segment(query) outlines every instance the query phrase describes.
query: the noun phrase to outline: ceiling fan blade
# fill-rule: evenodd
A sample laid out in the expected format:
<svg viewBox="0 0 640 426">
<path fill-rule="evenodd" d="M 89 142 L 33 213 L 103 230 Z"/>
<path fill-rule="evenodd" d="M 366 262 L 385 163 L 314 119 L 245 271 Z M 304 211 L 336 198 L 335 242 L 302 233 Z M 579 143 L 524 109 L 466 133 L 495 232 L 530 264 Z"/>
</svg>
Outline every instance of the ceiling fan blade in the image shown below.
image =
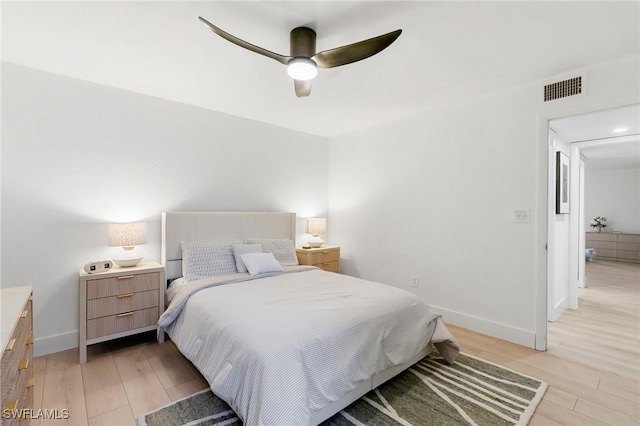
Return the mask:
<svg viewBox="0 0 640 426">
<path fill-rule="evenodd" d="M 202 17 L 199 17 L 200 22 L 201 21 L 212 31 L 223 38 L 241 47 L 273 59 L 285 65 L 292 59 L 292 57 L 279 54 L 260 47 L 247 42 L 232 35 L 217 27 Z"/>
<path fill-rule="evenodd" d="M 331 68 L 344 65 L 362 60 L 379 53 L 393 43 L 403 31 L 400 29 L 395 31 L 355 43 L 323 51 L 316 54 L 311 58 L 315 61 L 318 66 L 322 68 Z"/>
<path fill-rule="evenodd" d="M 312 81 L 310 80 L 294 80 L 295 90 L 296 96 L 300 98 L 301 97 L 306 97 L 310 95 L 312 86 Z"/>
</svg>

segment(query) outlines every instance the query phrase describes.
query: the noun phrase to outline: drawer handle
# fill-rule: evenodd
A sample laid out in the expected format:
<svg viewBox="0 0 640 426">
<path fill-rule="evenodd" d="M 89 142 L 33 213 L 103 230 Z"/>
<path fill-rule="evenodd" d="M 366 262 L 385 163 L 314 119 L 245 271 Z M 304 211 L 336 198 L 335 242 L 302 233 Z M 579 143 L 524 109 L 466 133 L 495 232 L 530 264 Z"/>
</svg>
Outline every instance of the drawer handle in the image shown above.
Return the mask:
<svg viewBox="0 0 640 426">
<path fill-rule="evenodd" d="M 115 297 L 119 298 L 123 298 L 130 297 L 134 296 L 134 293 L 128 293 L 124 294 L 120 294 Z"/>
<path fill-rule="evenodd" d="M 134 275 L 128 275 L 124 276 L 119 276 L 118 275 L 117 280 L 121 280 L 130 279 L 134 278 Z"/>
<path fill-rule="evenodd" d="M 22 310 L 22 313 L 20 317 L 22 318 L 26 318 L 28 314 L 28 310 L 24 310 L 23 312 Z"/>
<path fill-rule="evenodd" d="M 31 377 L 28 381 L 26 387 L 26 388 L 30 388 L 35 386 L 35 377 Z"/>
<path fill-rule="evenodd" d="M 18 400 L 16 399 L 17 400 L 10 401 L 5 404 L 5 410 L 7 410 L 11 411 L 15 410 L 17 406 Z"/>
<path fill-rule="evenodd" d="M 15 344 L 16 340 L 17 339 L 13 338 L 11 339 L 10 339 L 7 345 L 5 350 L 8 351 L 12 350 Z"/>
<path fill-rule="evenodd" d="M 324 251 L 321 253 L 325 254 L 329 254 L 331 252 L 327 251 Z"/>
<path fill-rule="evenodd" d="M 17 370 L 23 370 L 28 368 L 29 362 L 29 358 L 25 359 L 22 359 L 18 365 Z"/>
<path fill-rule="evenodd" d="M 34 336 L 32 335 L 30 335 L 27 339 L 26 343 L 27 345 L 35 343 L 34 342 Z"/>
<path fill-rule="evenodd" d="M 330 265 L 330 262 L 326 262 L 324 263 L 322 264 L 326 266 Z"/>
<path fill-rule="evenodd" d="M 127 312 L 123 313 L 117 315 L 117 317 L 124 317 L 129 316 L 134 314 L 134 313 L 132 310 L 131 312 Z"/>
</svg>

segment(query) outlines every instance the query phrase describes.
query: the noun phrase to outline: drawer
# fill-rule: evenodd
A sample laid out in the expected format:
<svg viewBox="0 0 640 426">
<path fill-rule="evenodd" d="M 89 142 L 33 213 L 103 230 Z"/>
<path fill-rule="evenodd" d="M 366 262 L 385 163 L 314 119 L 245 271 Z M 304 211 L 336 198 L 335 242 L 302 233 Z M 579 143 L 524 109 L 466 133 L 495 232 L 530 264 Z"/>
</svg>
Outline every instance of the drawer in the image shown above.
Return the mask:
<svg viewBox="0 0 640 426">
<path fill-rule="evenodd" d="M 314 266 L 318 267 L 326 271 L 332 272 L 339 273 L 339 263 L 338 261 L 335 261 L 331 262 L 325 262 L 313 265 Z"/>
<path fill-rule="evenodd" d="M 152 308 L 122 313 L 117 315 L 113 315 L 94 319 L 87 321 L 87 339 L 91 339 L 127 331 L 149 326 L 156 324 L 159 317 L 159 310 L 157 306 Z"/>
<path fill-rule="evenodd" d="M 640 251 L 640 244 L 632 243 L 628 243 L 618 242 L 617 245 L 617 250 L 626 251 L 633 251 L 637 252 Z"/>
<path fill-rule="evenodd" d="M 589 247 L 595 248 L 598 252 L 599 249 L 613 250 L 617 250 L 617 243 L 615 242 L 603 241 L 593 241 L 588 244 L 585 244 Z"/>
<path fill-rule="evenodd" d="M 10 400 L 16 397 L 9 398 L 8 395 L 16 385 L 21 370 L 18 370 L 18 366 L 23 359 L 32 359 L 32 338 L 31 303 L 30 301 L 25 305 L 25 309 L 18 320 L 13 334 L 7 343 L 7 347 L 3 348 L 1 364 L 2 376 L 2 385 L 1 389 L 2 401 Z"/>
<path fill-rule="evenodd" d="M 634 261 L 640 260 L 640 252 L 636 251 L 628 251 L 618 250 L 617 253 L 617 259 L 627 260 Z"/>
<path fill-rule="evenodd" d="M 131 311 L 135 311 L 148 308 L 157 307 L 159 302 L 159 290 L 150 290 L 152 291 L 135 292 L 125 293 L 105 298 L 93 299 L 87 301 L 87 319 L 92 319 Z"/>
<path fill-rule="evenodd" d="M 146 291 L 159 289 L 160 277 L 160 273 L 155 272 L 153 273 L 125 275 L 116 277 L 90 280 L 87 281 L 87 299 L 92 299 L 101 298 L 134 292 Z"/>
<path fill-rule="evenodd" d="M 617 240 L 617 234 L 607 233 L 587 233 L 586 238 L 587 241 L 611 241 L 616 242 Z"/>
<path fill-rule="evenodd" d="M 640 244 L 640 235 L 626 234 L 619 234 L 618 237 L 617 241 L 620 243 Z"/>
<path fill-rule="evenodd" d="M 322 250 L 324 251 L 310 253 L 311 265 L 316 266 L 323 263 L 330 262 L 335 262 L 339 260 L 339 250 Z"/>
</svg>

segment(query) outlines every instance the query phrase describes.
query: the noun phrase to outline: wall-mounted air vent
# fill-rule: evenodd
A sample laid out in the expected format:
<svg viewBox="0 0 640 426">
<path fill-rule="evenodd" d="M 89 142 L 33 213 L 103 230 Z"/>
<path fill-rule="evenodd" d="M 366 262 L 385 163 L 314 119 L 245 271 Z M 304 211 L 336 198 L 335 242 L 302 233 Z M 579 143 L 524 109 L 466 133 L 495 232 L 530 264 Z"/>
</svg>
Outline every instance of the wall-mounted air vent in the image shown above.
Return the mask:
<svg viewBox="0 0 640 426">
<path fill-rule="evenodd" d="M 571 96 L 583 94 L 583 76 L 578 76 L 568 79 L 548 84 L 544 86 L 544 102 L 550 101 Z"/>
</svg>

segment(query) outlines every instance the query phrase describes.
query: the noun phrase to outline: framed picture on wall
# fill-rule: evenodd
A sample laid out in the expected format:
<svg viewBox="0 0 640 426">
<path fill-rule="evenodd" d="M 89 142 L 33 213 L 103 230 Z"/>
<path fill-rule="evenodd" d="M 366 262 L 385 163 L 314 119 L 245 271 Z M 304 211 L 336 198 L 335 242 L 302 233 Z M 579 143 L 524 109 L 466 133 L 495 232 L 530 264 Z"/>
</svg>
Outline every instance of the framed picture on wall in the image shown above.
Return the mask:
<svg viewBox="0 0 640 426">
<path fill-rule="evenodd" d="M 556 154 L 556 214 L 569 214 L 569 157 L 565 154 L 559 151 Z"/>
</svg>

